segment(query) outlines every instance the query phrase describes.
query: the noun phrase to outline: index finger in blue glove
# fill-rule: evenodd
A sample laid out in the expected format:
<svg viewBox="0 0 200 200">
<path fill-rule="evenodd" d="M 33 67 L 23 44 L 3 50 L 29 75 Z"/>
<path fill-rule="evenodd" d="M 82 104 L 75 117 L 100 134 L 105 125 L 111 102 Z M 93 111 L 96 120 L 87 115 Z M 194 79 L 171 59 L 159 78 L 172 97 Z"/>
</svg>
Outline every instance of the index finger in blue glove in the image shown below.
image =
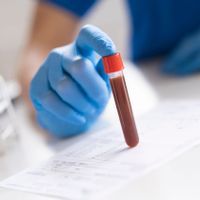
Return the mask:
<svg viewBox="0 0 200 200">
<path fill-rule="evenodd" d="M 93 101 L 95 105 L 102 107 L 106 104 L 109 98 L 109 90 L 107 85 L 105 81 L 100 75 L 95 68 L 93 64 L 89 59 L 80 57 L 75 59 L 69 66 L 67 59 L 63 58 L 63 64 L 62 64 L 65 71 L 70 74 L 73 79 L 78 83 L 88 97 Z"/>
<path fill-rule="evenodd" d="M 101 56 L 107 56 L 116 53 L 116 49 L 115 45 L 108 35 L 98 28 L 94 26 L 90 25 L 85 25 L 80 31 L 76 40 L 76 45 L 81 54 L 87 57 L 89 55 L 94 51 L 98 53 Z"/>
<path fill-rule="evenodd" d="M 95 112 L 95 108 L 85 96 L 80 86 L 73 80 L 69 74 L 65 73 L 62 67 L 62 56 L 63 58 L 64 56 L 68 66 L 72 65 L 71 64 L 71 61 L 63 54 L 62 53 L 62 48 L 57 48 L 52 51 L 51 54 L 55 59 L 51 61 L 53 62 L 51 67 L 48 67 L 48 77 L 49 83 L 51 87 L 57 94 L 62 100 L 70 105 L 77 111 L 83 114 L 91 114 Z M 56 63 L 56 58 L 60 58 L 60 61 Z"/>
</svg>

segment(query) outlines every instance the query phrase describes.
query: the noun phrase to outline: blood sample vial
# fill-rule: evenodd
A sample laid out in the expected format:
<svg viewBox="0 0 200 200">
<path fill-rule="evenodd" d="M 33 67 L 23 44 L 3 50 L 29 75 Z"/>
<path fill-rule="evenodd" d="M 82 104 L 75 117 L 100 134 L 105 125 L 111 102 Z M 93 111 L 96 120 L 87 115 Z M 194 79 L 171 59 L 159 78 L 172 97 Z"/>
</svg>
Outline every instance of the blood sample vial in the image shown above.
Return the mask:
<svg viewBox="0 0 200 200">
<path fill-rule="evenodd" d="M 119 53 L 117 53 L 112 55 L 103 57 L 104 71 L 108 74 L 110 81 L 111 86 L 115 102 L 119 117 L 125 140 L 128 146 L 130 147 L 134 147 L 138 144 L 139 140 L 139 139 L 135 122 L 132 110 L 131 103 L 129 97 L 123 72 L 124 67 L 123 62 Z"/>
</svg>

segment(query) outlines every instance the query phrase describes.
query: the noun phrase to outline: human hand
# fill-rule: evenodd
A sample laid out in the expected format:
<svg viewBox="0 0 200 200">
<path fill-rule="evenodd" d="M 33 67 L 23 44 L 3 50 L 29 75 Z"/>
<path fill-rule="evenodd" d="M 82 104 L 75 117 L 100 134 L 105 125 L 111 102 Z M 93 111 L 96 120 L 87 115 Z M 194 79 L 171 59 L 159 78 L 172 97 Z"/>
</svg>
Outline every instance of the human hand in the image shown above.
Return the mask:
<svg viewBox="0 0 200 200">
<path fill-rule="evenodd" d="M 106 34 L 96 27 L 90 25 L 86 25 L 81 30 L 75 42 L 66 46 L 52 50 L 36 74 L 31 83 L 30 94 L 31 99 L 36 111 L 37 120 L 42 127 L 51 133 L 59 137 L 63 137 L 77 134 L 88 129 L 98 117 L 105 107 L 108 101 L 110 92 L 108 78 L 104 72 L 102 62 L 98 55 L 105 56 L 115 53 L 115 46 L 111 40 Z"/>
<path fill-rule="evenodd" d="M 177 75 L 182 76 L 189 75 L 198 72 L 200 72 L 200 31 L 199 31 L 194 34 L 183 40 L 178 46 L 168 57 L 164 63 L 162 67 L 162 71 L 167 74 Z"/>
</svg>

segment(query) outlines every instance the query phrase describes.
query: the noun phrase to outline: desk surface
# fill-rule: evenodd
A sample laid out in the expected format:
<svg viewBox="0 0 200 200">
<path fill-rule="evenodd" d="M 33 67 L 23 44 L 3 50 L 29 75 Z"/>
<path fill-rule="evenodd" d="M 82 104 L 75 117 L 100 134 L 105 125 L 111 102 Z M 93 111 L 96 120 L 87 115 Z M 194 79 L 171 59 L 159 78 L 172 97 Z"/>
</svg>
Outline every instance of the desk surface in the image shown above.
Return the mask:
<svg viewBox="0 0 200 200">
<path fill-rule="evenodd" d="M 151 199 L 157 200 L 170 199 L 182 200 L 187 199 L 199 199 L 200 193 L 198 186 L 200 185 L 200 159 L 198 160 L 200 153 L 200 148 L 196 148 L 181 156 L 175 160 L 160 168 L 154 171 L 135 182 L 109 196 L 108 199 L 132 199 L 133 197 L 138 200 Z M 53 140 L 45 134 L 30 121 L 28 114 L 23 105 L 20 101 L 16 108 L 17 112 L 17 116 L 19 116 L 19 122 L 21 129 L 20 134 L 20 138 L 17 144 L 4 155 L 0 157 L 0 178 L 1 180 L 24 169 L 38 164 L 42 161 L 50 157 L 63 148 L 60 141 Z M 162 76 L 154 63 L 144 64 L 149 66 L 141 68 L 145 78 L 155 90 L 158 96 L 162 100 L 172 98 L 179 99 L 196 98 L 200 98 L 199 87 L 200 75 L 198 75 L 186 78 L 177 78 Z M 0 189 L 0 198 L 6 200 L 13 199 L 42 200 L 53 199 L 53 198 L 15 191 L 3 189 Z M 138 81 L 133 78 L 138 85 L 147 84 L 141 75 L 135 68 L 133 73 L 137 75 Z M 149 88 L 145 91 L 151 93 L 151 88 Z M 135 92 L 137 95 L 137 88 Z"/>
</svg>

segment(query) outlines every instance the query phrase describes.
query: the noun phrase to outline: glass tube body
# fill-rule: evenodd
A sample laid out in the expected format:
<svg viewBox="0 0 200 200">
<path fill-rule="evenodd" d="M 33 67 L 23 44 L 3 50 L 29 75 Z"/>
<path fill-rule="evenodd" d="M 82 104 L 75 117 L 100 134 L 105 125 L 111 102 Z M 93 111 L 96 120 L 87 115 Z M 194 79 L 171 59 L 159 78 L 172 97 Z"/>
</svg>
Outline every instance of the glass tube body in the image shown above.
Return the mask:
<svg viewBox="0 0 200 200">
<path fill-rule="evenodd" d="M 115 102 L 119 117 L 121 125 L 125 139 L 126 142 L 129 147 L 134 147 L 138 144 L 139 140 L 139 139 L 135 122 L 130 101 L 126 84 L 123 72 L 122 70 L 116 72 L 107 74 L 109 75 L 109 77 L 111 86 Z"/>
</svg>

